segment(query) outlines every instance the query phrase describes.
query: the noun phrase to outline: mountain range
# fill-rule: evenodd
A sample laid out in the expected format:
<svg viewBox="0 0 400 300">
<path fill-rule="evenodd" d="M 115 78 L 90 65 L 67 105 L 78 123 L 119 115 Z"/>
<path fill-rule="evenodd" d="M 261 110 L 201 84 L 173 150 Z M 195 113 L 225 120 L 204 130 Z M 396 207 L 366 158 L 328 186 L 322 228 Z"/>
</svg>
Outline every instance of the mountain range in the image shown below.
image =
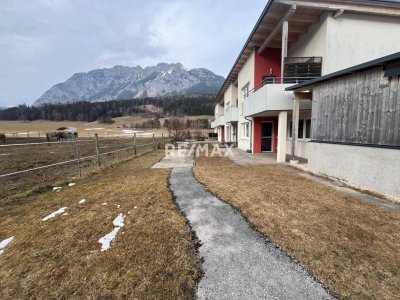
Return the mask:
<svg viewBox="0 0 400 300">
<path fill-rule="evenodd" d="M 106 68 L 93 70 L 86 73 L 76 73 L 65 82 L 56 84 L 48 90 L 38 99 L 33 104 L 37 106 L 46 103 L 63 103 L 79 101 L 87 101 L 92 102 L 105 101 L 117 99 L 124 99 L 150 97 L 166 96 L 182 94 L 210 94 L 217 93 L 224 82 L 224 78 L 215 74 L 211 71 L 205 68 L 185 69 L 181 63 L 160 63 L 155 66 L 151 66 L 143 68 L 140 66 L 133 67 L 123 66 L 115 66 L 111 68 Z"/>
</svg>

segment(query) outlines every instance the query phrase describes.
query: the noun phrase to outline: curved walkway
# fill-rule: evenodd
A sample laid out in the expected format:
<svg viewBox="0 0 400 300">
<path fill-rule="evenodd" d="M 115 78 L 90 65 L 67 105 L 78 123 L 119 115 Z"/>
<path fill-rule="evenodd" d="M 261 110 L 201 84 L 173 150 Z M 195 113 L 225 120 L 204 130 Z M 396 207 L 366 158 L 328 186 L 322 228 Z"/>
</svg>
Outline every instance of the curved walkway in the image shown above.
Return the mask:
<svg viewBox="0 0 400 300">
<path fill-rule="evenodd" d="M 198 250 L 203 262 L 204 275 L 199 284 L 197 295 L 199 299 L 333 299 L 319 283 L 318 283 L 298 264 L 281 250 L 258 234 L 237 211 L 211 194 L 194 178 L 191 168 L 173 168 L 170 177 L 170 187 L 176 198 L 176 202 L 185 214 L 202 245 Z"/>
</svg>

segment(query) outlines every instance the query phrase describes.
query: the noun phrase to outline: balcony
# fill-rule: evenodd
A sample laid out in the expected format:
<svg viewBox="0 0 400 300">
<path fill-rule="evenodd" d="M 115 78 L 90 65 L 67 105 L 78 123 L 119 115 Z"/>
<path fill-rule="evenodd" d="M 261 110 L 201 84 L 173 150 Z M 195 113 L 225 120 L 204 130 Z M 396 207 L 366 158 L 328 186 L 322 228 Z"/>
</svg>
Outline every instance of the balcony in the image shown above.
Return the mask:
<svg viewBox="0 0 400 300">
<path fill-rule="evenodd" d="M 211 121 L 211 128 L 216 128 L 216 127 L 225 125 L 226 121 L 225 120 L 225 116 L 223 115 L 219 115 L 219 117 L 218 115 L 212 123 Z"/>
<path fill-rule="evenodd" d="M 312 79 L 310 78 L 295 78 L 266 78 L 261 85 L 250 91 L 243 101 L 243 116 L 251 116 L 268 111 L 278 111 L 293 110 L 293 97 L 290 92 L 285 91 L 285 88 L 297 83 Z M 302 101 L 300 109 L 311 109 L 311 101 L 307 102 Z"/>
<path fill-rule="evenodd" d="M 228 107 L 227 108 L 225 111 L 225 122 L 228 123 L 233 122 L 237 122 L 239 118 L 239 114 L 238 107 L 234 105 L 232 105 Z"/>
</svg>

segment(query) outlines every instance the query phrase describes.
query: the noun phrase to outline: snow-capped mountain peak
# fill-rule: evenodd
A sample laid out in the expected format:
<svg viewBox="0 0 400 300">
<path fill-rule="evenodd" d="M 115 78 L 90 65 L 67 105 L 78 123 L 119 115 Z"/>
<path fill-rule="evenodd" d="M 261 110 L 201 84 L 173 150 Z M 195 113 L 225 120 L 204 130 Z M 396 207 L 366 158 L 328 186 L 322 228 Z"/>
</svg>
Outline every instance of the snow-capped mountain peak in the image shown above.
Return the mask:
<svg viewBox="0 0 400 300">
<path fill-rule="evenodd" d="M 40 98 L 35 101 L 34 105 L 39 105 L 45 103 L 75 102 L 83 100 L 91 102 L 133 98 L 162 96 L 178 94 L 201 93 L 217 93 L 224 81 L 224 78 L 213 73 L 212 71 L 202 68 L 188 70 L 180 63 L 159 63 L 155 66 L 150 66 L 143 68 L 140 66 L 131 67 L 118 65 L 111 68 L 105 68 L 93 70 L 85 73 L 77 73 L 73 75 L 66 81 L 55 85 L 44 93 Z"/>
</svg>

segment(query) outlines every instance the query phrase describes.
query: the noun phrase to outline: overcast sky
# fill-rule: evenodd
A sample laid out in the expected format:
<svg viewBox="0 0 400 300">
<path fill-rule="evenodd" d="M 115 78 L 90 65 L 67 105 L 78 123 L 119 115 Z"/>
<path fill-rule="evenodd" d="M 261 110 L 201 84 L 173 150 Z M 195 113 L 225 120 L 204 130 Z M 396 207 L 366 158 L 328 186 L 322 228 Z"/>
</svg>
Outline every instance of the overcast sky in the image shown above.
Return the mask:
<svg viewBox="0 0 400 300">
<path fill-rule="evenodd" d="M 246 0 L 115 0 L 0 0 L 0 106 L 8 106 L 23 103 L 30 104 L 54 84 L 67 80 L 73 73 L 86 72 L 93 69 L 117 65 L 142 66 L 154 65 L 160 62 L 181 62 L 186 68 L 205 67 L 222 76 L 226 76 L 267 1 L 261 0 Z"/>
</svg>

